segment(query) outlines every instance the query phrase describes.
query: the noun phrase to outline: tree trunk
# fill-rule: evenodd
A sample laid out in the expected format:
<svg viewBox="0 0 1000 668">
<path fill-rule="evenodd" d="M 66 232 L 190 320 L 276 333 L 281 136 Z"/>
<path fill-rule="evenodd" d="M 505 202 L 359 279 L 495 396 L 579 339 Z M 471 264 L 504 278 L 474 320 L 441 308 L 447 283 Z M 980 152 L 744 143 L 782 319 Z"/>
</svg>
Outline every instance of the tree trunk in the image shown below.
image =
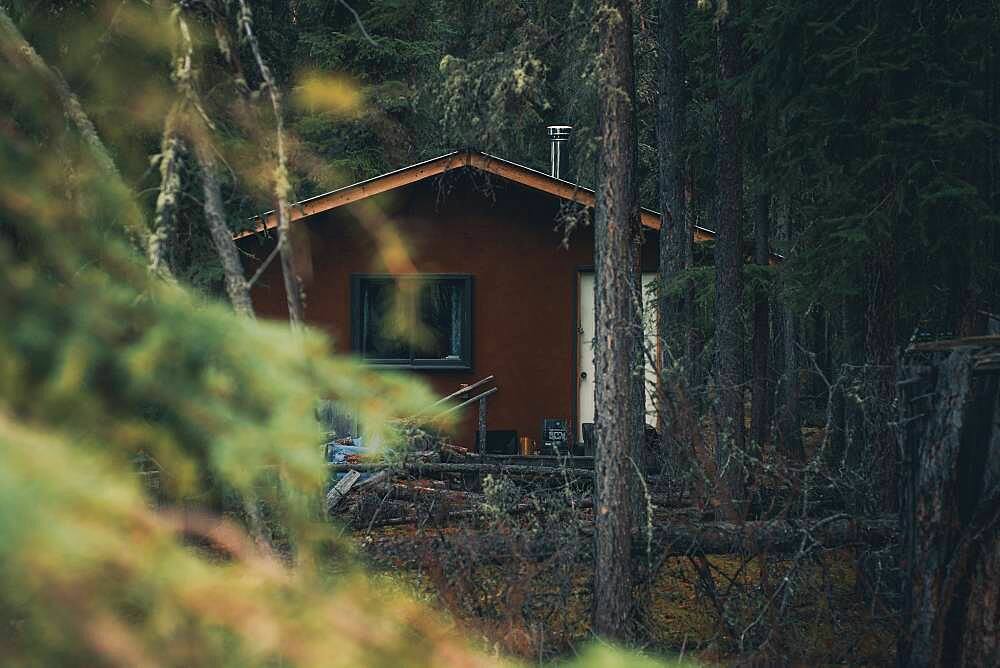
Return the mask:
<svg viewBox="0 0 1000 668">
<path fill-rule="evenodd" d="M 828 401 L 828 408 L 830 417 L 828 438 L 829 447 L 825 455 L 826 463 L 834 470 L 843 463 L 847 445 L 846 430 L 847 410 L 845 388 L 847 366 L 848 318 L 848 307 L 846 299 L 840 299 L 832 310 L 832 337 L 834 342 L 831 358 L 832 371 L 829 379 L 831 386 Z"/>
<path fill-rule="evenodd" d="M 718 102 L 718 154 L 717 158 L 718 200 L 717 234 L 715 252 L 716 290 L 715 372 L 716 398 L 716 460 L 723 506 L 731 520 L 740 514 L 739 507 L 744 504 L 743 475 L 739 457 L 744 451 L 744 423 L 742 355 L 743 324 L 740 316 L 742 296 L 742 246 L 741 215 L 742 176 L 739 143 L 740 105 L 733 92 L 720 87 Z M 741 37 L 736 23 L 741 9 L 739 0 L 728 0 L 728 10 L 722 9 L 717 21 L 719 78 L 722 87 L 737 75 L 741 59 Z"/>
<path fill-rule="evenodd" d="M 867 363 L 870 369 L 869 382 L 871 386 L 866 415 L 868 450 L 866 454 L 872 466 L 873 497 L 881 510 L 892 510 L 895 506 L 897 452 L 896 437 L 893 429 L 896 394 L 896 287 L 895 242 L 890 232 L 878 243 L 874 243 L 872 251 L 866 260 L 867 295 L 865 341 Z"/>
<path fill-rule="evenodd" d="M 595 634 L 623 641 L 631 636 L 633 604 L 632 590 L 631 541 L 635 511 L 636 464 L 641 465 L 638 455 L 643 423 L 642 356 L 637 354 L 643 344 L 641 317 L 641 292 L 638 257 L 641 233 L 635 172 L 637 149 L 635 122 L 631 2 L 627 0 L 609 0 L 597 8 L 600 44 L 598 129 L 599 133 L 598 178 L 595 213 L 595 308 L 596 414 L 595 501 L 595 567 L 592 621 Z"/>
<path fill-rule="evenodd" d="M 659 289 L 657 331 L 660 348 L 658 383 L 658 426 L 669 467 L 676 473 L 687 468 L 691 435 L 684 433 L 674 415 L 686 407 L 679 406 L 687 373 L 690 331 L 690 308 L 687 302 L 687 291 L 676 284 L 677 279 L 690 265 L 693 230 L 688 214 L 685 187 L 684 160 L 681 149 L 685 130 L 684 126 L 687 98 L 685 83 L 686 60 L 681 47 L 681 40 L 688 0 L 659 0 L 658 46 L 659 56 L 658 68 L 659 86 L 656 122 L 659 162 L 659 203 L 662 211 L 659 241 Z"/>
<path fill-rule="evenodd" d="M 903 582 L 903 621 L 898 640 L 897 664 L 903 666 L 1000 665 L 1000 374 L 976 374 L 977 352 L 975 348 L 958 348 L 929 366 L 921 362 L 900 368 L 899 445 L 903 455 L 899 501 Z"/>
<path fill-rule="evenodd" d="M 234 310 L 239 314 L 250 317 L 255 316 L 250 295 L 250 290 L 232 233 L 226 223 L 216 162 L 211 152 L 213 147 L 206 145 L 198 145 L 195 151 L 201 172 L 203 189 L 205 219 L 223 268 L 227 293 Z"/>
<path fill-rule="evenodd" d="M 257 39 L 253 30 L 251 10 L 246 0 L 239 0 L 239 13 L 238 24 L 249 45 L 270 100 L 275 121 L 276 157 L 274 180 L 275 214 L 277 218 L 277 240 L 285 288 L 290 322 L 294 330 L 298 328 L 304 323 L 304 301 L 301 278 L 297 270 L 291 241 L 289 208 L 287 199 L 290 187 L 284 143 L 284 126 L 280 92 L 275 79 L 264 59 Z"/>
<path fill-rule="evenodd" d="M 687 369 L 684 378 L 689 388 L 697 388 L 700 384 L 699 358 L 703 346 L 702 335 L 697 323 L 696 283 L 692 277 L 686 283 L 686 345 L 684 357 Z M 683 193 L 686 219 L 686 223 L 692 234 L 691 243 L 687 244 L 684 249 L 686 258 L 684 263 L 688 267 L 694 267 L 694 253 L 693 232 L 695 220 L 694 203 L 694 180 L 690 160 L 687 165 Z"/>
<path fill-rule="evenodd" d="M 781 335 L 778 345 L 778 357 L 782 371 L 779 381 L 778 404 L 776 411 L 778 442 L 786 456 L 802 459 L 804 454 L 801 435 L 800 378 L 800 369 L 798 345 L 798 317 L 788 303 L 784 303 L 777 318 Z M 777 235 L 784 243 L 785 247 L 791 249 L 793 245 L 794 234 L 791 215 L 791 203 L 788 193 L 779 193 L 777 201 Z"/>
<path fill-rule="evenodd" d="M 176 223 L 175 216 L 181 189 L 180 173 L 185 146 L 177 131 L 177 122 L 176 117 L 178 112 L 175 108 L 168 115 L 162 139 L 159 160 L 159 167 L 161 178 L 160 187 L 155 206 L 153 229 L 149 237 L 147 252 L 150 272 L 156 276 L 169 280 L 173 279 L 172 248 Z"/>
<path fill-rule="evenodd" d="M 799 318 L 792 308 L 784 306 L 782 310 L 784 339 L 782 346 L 785 372 L 780 400 L 782 405 L 779 414 L 779 429 L 781 445 L 786 455 L 801 461 L 805 457 L 801 432 L 801 401 L 800 358 L 798 348 Z"/>
<path fill-rule="evenodd" d="M 753 373 L 751 415 L 751 442 L 755 448 L 762 448 L 770 441 L 770 398 L 771 392 L 769 362 L 770 330 L 770 308 L 768 291 L 765 285 L 758 283 L 754 291 L 754 300 L 752 330 L 752 367 Z M 770 259 L 770 193 L 762 184 L 755 198 L 754 215 L 754 263 L 761 269 L 768 268 Z M 766 136 L 761 129 L 756 153 L 758 161 L 763 161 L 767 150 Z"/>
</svg>

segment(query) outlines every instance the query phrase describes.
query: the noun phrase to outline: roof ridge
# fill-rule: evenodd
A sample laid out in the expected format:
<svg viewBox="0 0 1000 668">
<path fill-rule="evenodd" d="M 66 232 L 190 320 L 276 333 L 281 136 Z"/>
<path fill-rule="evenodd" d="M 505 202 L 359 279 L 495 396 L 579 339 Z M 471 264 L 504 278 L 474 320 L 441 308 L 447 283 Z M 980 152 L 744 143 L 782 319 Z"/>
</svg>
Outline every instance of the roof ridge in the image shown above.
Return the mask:
<svg viewBox="0 0 1000 668">
<path fill-rule="evenodd" d="M 477 149 L 467 148 L 452 151 L 448 153 L 295 202 L 289 206 L 291 213 L 290 222 L 298 220 L 342 206 L 458 168 L 470 167 L 484 171 L 566 200 L 576 202 L 592 208 L 596 201 L 596 190 L 552 176 L 543 172 Z M 275 212 L 271 210 L 250 219 L 257 222 L 253 229 L 238 233 L 233 237 L 237 239 L 275 228 L 277 222 Z M 643 227 L 660 230 L 662 214 L 641 206 L 640 211 Z M 715 238 L 715 231 L 695 225 L 694 234 L 696 242 Z M 452 163 L 453 158 L 464 156 L 458 165 Z"/>
</svg>

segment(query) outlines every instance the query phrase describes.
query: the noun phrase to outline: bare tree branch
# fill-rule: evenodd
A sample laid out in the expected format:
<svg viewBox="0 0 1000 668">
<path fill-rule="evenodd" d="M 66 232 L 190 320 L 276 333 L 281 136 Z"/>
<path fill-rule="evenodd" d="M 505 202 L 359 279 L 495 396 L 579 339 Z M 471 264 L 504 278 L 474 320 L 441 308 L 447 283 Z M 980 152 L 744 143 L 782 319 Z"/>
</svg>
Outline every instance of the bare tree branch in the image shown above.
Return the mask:
<svg viewBox="0 0 1000 668">
<path fill-rule="evenodd" d="M 276 245 L 275 247 L 247 282 L 249 287 L 252 287 L 264 272 L 278 254 L 281 249 Z"/>
<path fill-rule="evenodd" d="M 154 275 L 166 280 L 173 280 L 173 273 L 169 260 L 169 248 L 173 237 L 176 221 L 175 216 L 178 198 L 181 190 L 180 168 L 182 163 L 183 143 L 177 132 L 176 110 L 171 110 L 167 118 L 161 143 L 161 150 L 158 158 L 161 180 L 154 215 L 153 227 L 148 240 L 147 254 L 150 272 Z"/>
<path fill-rule="evenodd" d="M 350 12 L 354 18 L 357 25 L 365 39 L 373 46 L 377 48 L 377 44 L 367 31 L 359 15 L 346 0 L 339 0 L 340 4 Z"/>
<path fill-rule="evenodd" d="M 175 72 L 175 80 L 188 105 L 197 112 L 197 117 L 191 118 L 188 126 L 202 130 L 195 133 L 194 152 L 202 175 L 205 220 L 222 266 L 227 293 L 234 310 L 241 315 L 254 317 L 248 282 L 245 277 L 238 250 L 231 231 L 227 225 L 220 184 L 218 167 L 210 137 L 214 125 L 201 103 L 192 74 L 191 65 L 193 47 L 187 23 L 178 11 L 176 18 L 183 49 L 178 59 L 180 65 Z"/>
<path fill-rule="evenodd" d="M 200 144 L 194 149 L 202 175 L 205 219 L 223 268 L 227 293 L 235 311 L 243 316 L 254 317 L 254 312 L 250 295 L 250 283 L 244 278 L 243 269 L 232 233 L 226 224 L 217 167 L 211 146 Z"/>
<path fill-rule="evenodd" d="M 289 210 L 287 199 L 290 186 L 288 179 L 287 160 L 284 143 L 284 128 L 280 95 L 274 77 L 262 56 L 260 48 L 252 27 L 252 13 L 246 0 L 239 0 L 240 9 L 237 20 L 239 30 L 247 40 L 269 96 L 275 120 L 277 165 L 275 171 L 274 193 L 276 200 L 276 205 L 278 245 L 286 290 L 290 321 L 293 329 L 299 328 L 304 320 L 304 306 L 300 277 L 296 270 L 290 239 L 290 229 Z"/>
</svg>

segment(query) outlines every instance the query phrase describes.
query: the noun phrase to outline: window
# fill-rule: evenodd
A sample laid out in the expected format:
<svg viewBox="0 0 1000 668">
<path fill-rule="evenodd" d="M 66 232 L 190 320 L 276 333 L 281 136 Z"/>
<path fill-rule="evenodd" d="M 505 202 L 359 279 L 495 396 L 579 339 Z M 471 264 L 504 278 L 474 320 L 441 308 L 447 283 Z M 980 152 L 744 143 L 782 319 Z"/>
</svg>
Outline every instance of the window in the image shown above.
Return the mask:
<svg viewBox="0 0 1000 668">
<path fill-rule="evenodd" d="M 354 350 L 370 363 L 398 367 L 451 370 L 472 370 L 472 276 L 456 274 L 424 274 L 409 276 L 375 275 L 353 275 L 352 280 L 352 344 Z"/>
</svg>

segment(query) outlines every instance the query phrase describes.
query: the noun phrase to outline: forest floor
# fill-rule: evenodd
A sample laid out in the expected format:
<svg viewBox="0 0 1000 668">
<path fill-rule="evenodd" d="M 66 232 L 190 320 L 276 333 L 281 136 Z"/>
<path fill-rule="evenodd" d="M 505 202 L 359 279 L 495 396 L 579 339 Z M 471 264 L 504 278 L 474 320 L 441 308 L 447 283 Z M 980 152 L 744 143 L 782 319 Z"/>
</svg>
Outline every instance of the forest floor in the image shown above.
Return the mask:
<svg viewBox="0 0 1000 668">
<path fill-rule="evenodd" d="M 779 586 L 788 562 L 720 556 L 700 560 L 683 557 L 666 559 L 656 573 L 646 607 L 640 616 L 642 645 L 649 654 L 691 658 L 709 666 L 739 663 L 794 665 L 891 665 L 895 658 L 893 618 L 866 599 L 859 586 L 855 554 L 852 549 L 830 550 L 810 563 L 799 566 L 793 587 Z M 453 558 L 437 559 L 431 550 L 419 555 L 399 555 L 398 548 L 400 537 L 417 534 L 413 527 L 391 527 L 355 536 L 377 578 L 387 579 L 445 613 L 460 632 L 490 651 L 532 662 L 569 656 L 590 640 L 589 623 L 591 573 L 586 560 L 550 569 L 528 562 L 515 562 L 501 566 L 456 566 Z M 397 545 L 396 551 L 378 549 L 383 540 Z M 705 572 L 719 596 L 707 594 Z M 461 528 L 434 528 L 460 537 Z"/>
</svg>

